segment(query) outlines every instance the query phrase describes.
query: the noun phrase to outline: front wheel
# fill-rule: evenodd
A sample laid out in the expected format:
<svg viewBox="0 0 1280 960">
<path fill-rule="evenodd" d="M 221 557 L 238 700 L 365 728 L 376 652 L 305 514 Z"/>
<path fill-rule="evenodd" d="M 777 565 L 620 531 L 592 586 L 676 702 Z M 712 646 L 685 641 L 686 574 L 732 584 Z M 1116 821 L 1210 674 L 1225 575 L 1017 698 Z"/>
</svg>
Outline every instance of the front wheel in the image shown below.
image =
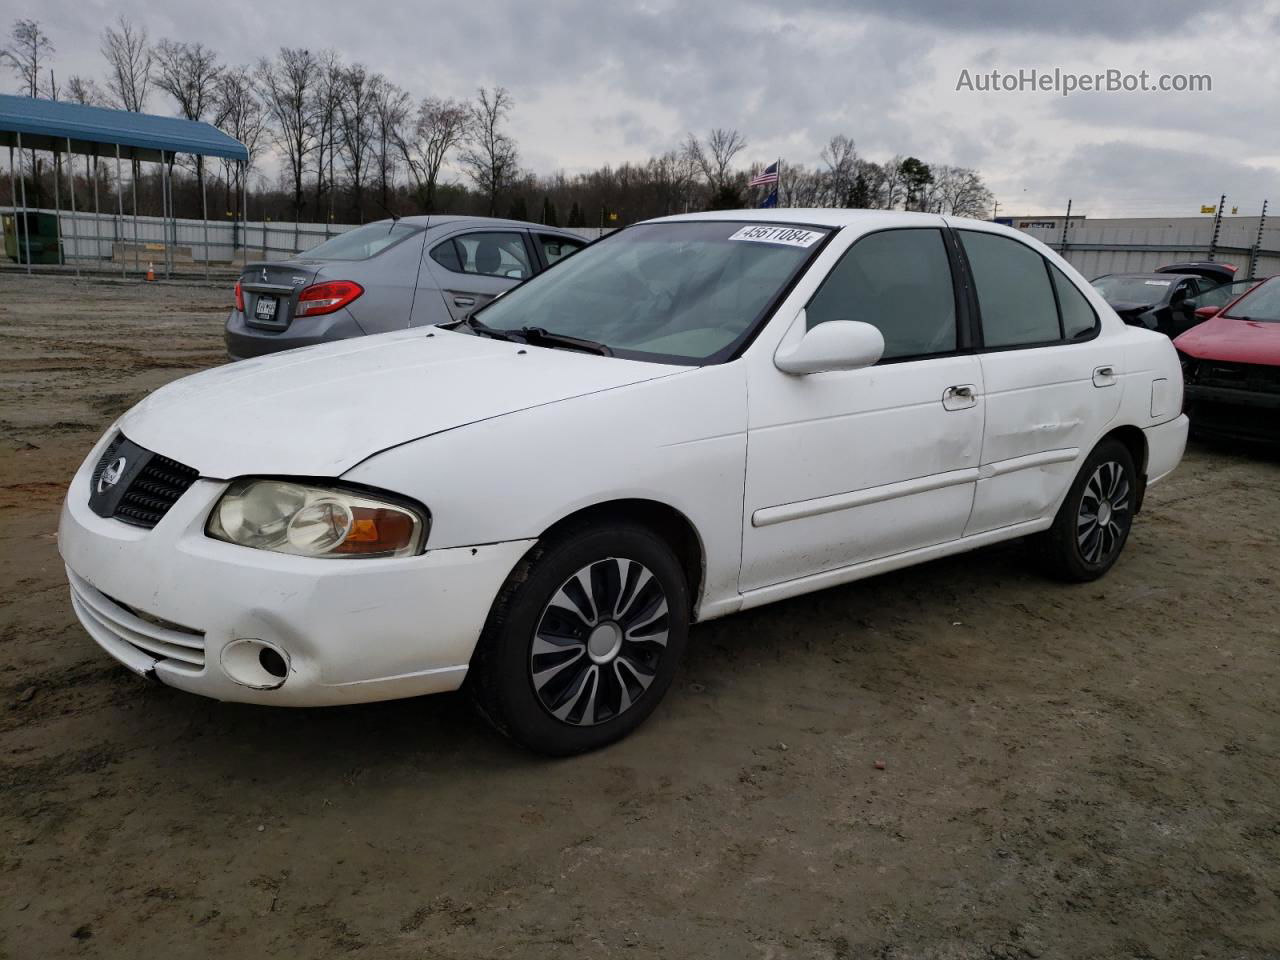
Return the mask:
<svg viewBox="0 0 1280 960">
<path fill-rule="evenodd" d="M 687 639 L 690 604 L 685 576 L 669 545 L 649 530 L 632 524 L 610 523 L 568 533 L 534 549 L 515 570 L 495 602 L 472 662 L 469 684 L 480 712 L 500 731 L 530 749 L 553 755 L 567 755 L 598 748 L 626 736 L 651 713 L 672 682 Z"/>
<path fill-rule="evenodd" d="M 1093 581 L 1107 572 L 1117 560 L 1129 534 L 1136 506 L 1137 478 L 1132 456 L 1123 444 L 1115 440 L 1105 440 L 1097 446 L 1086 460 L 1059 510 L 1052 527 L 1039 536 L 1038 545 L 1040 554 L 1049 573 L 1060 579 L 1077 582 Z"/>
</svg>

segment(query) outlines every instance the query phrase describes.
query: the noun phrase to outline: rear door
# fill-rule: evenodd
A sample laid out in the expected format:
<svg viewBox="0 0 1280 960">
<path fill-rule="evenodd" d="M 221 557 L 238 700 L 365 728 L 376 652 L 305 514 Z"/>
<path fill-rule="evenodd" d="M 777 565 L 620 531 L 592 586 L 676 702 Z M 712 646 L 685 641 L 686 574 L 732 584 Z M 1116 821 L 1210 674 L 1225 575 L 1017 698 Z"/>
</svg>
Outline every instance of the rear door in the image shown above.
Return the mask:
<svg viewBox="0 0 1280 960">
<path fill-rule="evenodd" d="M 425 263 L 429 267 L 438 284 L 447 309 L 453 320 L 462 320 L 497 296 L 534 274 L 535 257 L 530 238 L 524 230 L 503 230 L 472 230 L 456 233 L 435 243 L 429 250 Z"/>
<path fill-rule="evenodd" d="M 1087 455 L 1118 410 L 1123 388 L 1123 356 L 1112 338 L 1101 336 L 1101 323 L 1092 306 L 1063 271 L 1030 246 L 1006 235 L 978 230 L 967 224 L 956 232 L 972 278 L 979 324 L 979 355 L 985 392 L 986 416 L 977 487 L 966 536 L 1041 518 L 1052 510 L 1076 475 L 1080 459 Z"/>
</svg>

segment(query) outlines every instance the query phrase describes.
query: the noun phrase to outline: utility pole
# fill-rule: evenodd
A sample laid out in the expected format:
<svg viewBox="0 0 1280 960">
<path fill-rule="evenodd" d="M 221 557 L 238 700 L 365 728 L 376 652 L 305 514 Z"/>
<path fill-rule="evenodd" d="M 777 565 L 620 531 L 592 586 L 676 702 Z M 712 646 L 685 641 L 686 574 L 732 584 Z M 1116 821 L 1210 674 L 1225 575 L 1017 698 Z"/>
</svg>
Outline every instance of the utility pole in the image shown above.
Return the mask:
<svg viewBox="0 0 1280 960">
<path fill-rule="evenodd" d="M 1223 212 L 1225 204 L 1225 194 L 1222 194 L 1216 210 L 1212 235 L 1207 258 L 1211 262 L 1215 260 L 1216 249 L 1219 239 Z"/>
<path fill-rule="evenodd" d="M 998 200 L 993 202 L 993 208 L 992 221 L 994 222 L 997 217 L 1000 204 L 999 204 Z"/>
<path fill-rule="evenodd" d="M 1067 245 L 1067 232 L 1071 214 L 1072 204 L 1072 200 L 1069 198 L 1063 225 L 1060 247 L 1060 253 L 1065 257 Z"/>
<path fill-rule="evenodd" d="M 1268 201 L 1264 199 L 1259 220 L 1258 230 L 1255 244 L 1251 252 L 1249 270 L 1247 279 L 1252 280 L 1255 278 L 1256 265 L 1259 258 L 1264 235 Z"/>
</svg>

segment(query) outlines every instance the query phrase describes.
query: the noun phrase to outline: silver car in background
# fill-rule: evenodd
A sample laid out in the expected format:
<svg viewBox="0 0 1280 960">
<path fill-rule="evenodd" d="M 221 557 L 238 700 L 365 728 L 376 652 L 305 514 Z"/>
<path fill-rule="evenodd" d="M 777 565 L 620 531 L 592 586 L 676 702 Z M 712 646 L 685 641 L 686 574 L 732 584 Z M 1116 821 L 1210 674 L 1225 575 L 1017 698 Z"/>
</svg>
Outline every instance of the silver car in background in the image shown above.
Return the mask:
<svg viewBox="0 0 1280 960">
<path fill-rule="evenodd" d="M 228 355 L 234 360 L 335 340 L 465 319 L 470 313 L 512 287 L 586 245 L 587 240 L 568 231 L 520 221 L 485 218 L 431 215 L 382 220 L 347 231 L 292 259 L 248 264 L 235 287 L 235 303 L 227 319 L 225 336 Z"/>
</svg>

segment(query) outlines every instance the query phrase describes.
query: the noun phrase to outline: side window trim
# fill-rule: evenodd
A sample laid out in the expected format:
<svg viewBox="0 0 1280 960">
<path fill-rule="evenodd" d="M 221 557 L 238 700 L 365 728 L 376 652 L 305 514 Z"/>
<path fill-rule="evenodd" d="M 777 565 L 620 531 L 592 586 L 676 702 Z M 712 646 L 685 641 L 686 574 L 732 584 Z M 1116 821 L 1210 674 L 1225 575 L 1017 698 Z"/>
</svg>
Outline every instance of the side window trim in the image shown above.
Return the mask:
<svg viewBox="0 0 1280 960">
<path fill-rule="evenodd" d="M 974 326 L 974 345 L 971 352 L 985 353 L 1040 348 L 1048 346 L 1065 346 L 1089 342 L 1098 337 L 1101 331 L 1101 318 L 1088 299 L 1081 294 L 1095 319 L 1089 337 L 1065 338 L 1065 321 L 1056 282 L 1050 269 L 1053 265 L 1043 254 L 1016 238 L 992 231 L 969 230 L 974 233 L 989 233 L 1006 238 L 1025 247 L 1040 258 L 1045 267 L 1058 315 L 1059 339 L 1003 346 L 986 346 L 981 317 L 981 306 L 978 300 L 972 270 L 959 235 L 963 230 L 948 226 L 948 231 L 955 235 L 959 260 L 963 265 L 972 311 Z M 1066 282 L 1074 284 L 1066 274 L 1059 270 Z"/>
<path fill-rule="evenodd" d="M 970 338 L 968 328 L 968 303 L 962 298 L 961 289 L 957 281 L 958 262 L 949 242 L 950 229 L 944 222 L 936 226 L 930 225 L 885 227 L 863 233 L 849 245 L 830 269 L 806 304 L 806 308 L 821 292 L 827 280 L 844 262 L 862 241 L 869 237 L 884 233 L 923 230 L 934 230 L 940 235 L 948 262 L 953 295 L 956 348 L 932 353 L 907 355 L 880 359 L 874 366 L 878 366 L 948 357 L 972 352 L 972 348 L 964 346 Z"/>
</svg>

